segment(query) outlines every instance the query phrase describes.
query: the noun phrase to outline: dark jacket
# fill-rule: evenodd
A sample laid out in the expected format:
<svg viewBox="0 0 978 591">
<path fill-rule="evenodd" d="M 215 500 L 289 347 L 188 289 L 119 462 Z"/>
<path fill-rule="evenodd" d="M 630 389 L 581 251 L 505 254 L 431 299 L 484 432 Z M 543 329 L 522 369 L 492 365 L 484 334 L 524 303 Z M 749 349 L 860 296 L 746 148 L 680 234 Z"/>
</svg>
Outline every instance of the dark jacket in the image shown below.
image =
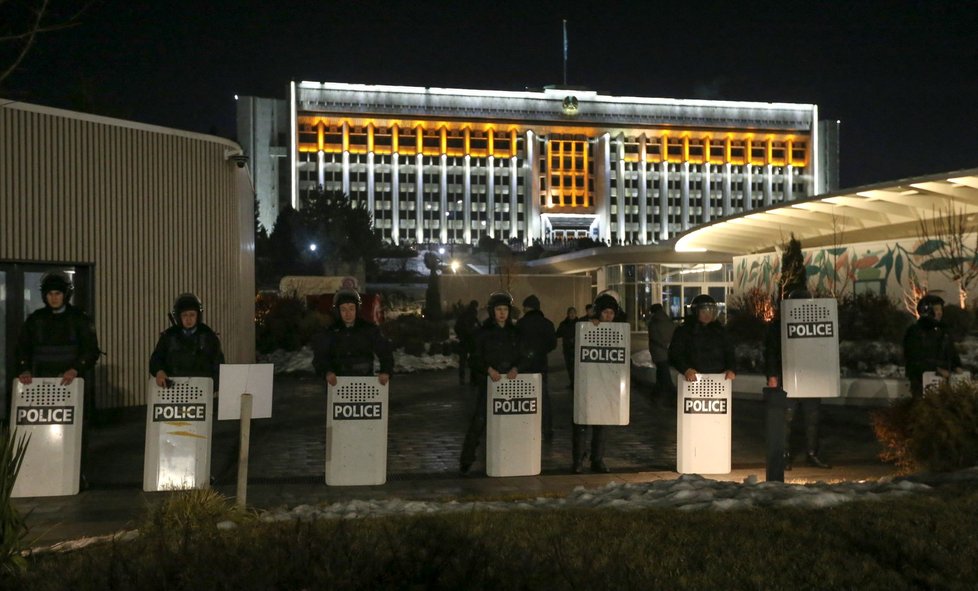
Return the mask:
<svg viewBox="0 0 978 591">
<path fill-rule="evenodd" d="M 455 334 L 461 345 L 469 352 L 473 345 L 476 332 L 479 330 L 480 326 L 477 309 L 472 307 L 466 307 L 459 315 L 455 323 L 454 328 Z"/>
<path fill-rule="evenodd" d="M 333 373 L 338 376 L 367 376 L 374 375 L 374 356 L 380 361 L 379 373 L 392 374 L 394 365 L 393 354 L 390 343 L 375 324 L 357 317 L 352 327 L 348 327 L 340 320 L 326 331 L 321 333 L 314 339 L 312 347 L 314 355 L 313 362 L 314 369 L 317 374 L 324 377 L 328 373 Z"/>
<path fill-rule="evenodd" d="M 659 310 L 652 314 L 648 320 L 648 335 L 649 349 L 652 361 L 656 364 L 667 363 L 669 359 L 669 347 L 673 337 L 676 327 L 672 320 L 664 310 Z"/>
<path fill-rule="evenodd" d="M 211 378 L 214 382 L 214 389 L 218 390 L 219 366 L 225 361 L 220 341 L 216 333 L 204 323 L 198 323 L 192 332 L 188 333 L 179 325 L 172 326 L 162 333 L 150 358 L 149 373 L 154 376 L 161 370 L 171 377 L 202 377 Z"/>
<path fill-rule="evenodd" d="M 491 317 L 485 321 L 475 337 L 475 345 L 473 351 L 473 367 L 483 376 L 487 375 L 489 366 L 501 373 L 506 373 L 514 367 L 519 368 L 521 359 L 520 350 L 520 336 L 518 328 L 511 321 L 501 328 Z"/>
<path fill-rule="evenodd" d="M 906 375 L 911 381 L 921 381 L 924 372 L 935 371 L 939 368 L 949 371 L 962 367 L 962 363 L 952 340 L 942 323 L 927 317 L 920 319 L 906 330 L 903 343 Z"/>
<path fill-rule="evenodd" d="M 547 354 L 556 348 L 557 342 L 554 325 L 540 310 L 530 309 L 518 321 L 517 326 L 520 332 L 521 358 L 520 371 L 531 373 L 546 373 L 548 368 Z"/>
<path fill-rule="evenodd" d="M 692 368 L 701 373 L 722 373 L 735 370 L 734 347 L 723 326 L 717 320 L 705 325 L 690 317 L 675 330 L 669 349 L 669 363 L 681 374 Z"/>
<path fill-rule="evenodd" d="M 81 377 L 92 368 L 100 355 L 94 324 L 82 310 L 66 304 L 63 312 L 57 314 L 48 306 L 32 313 L 25 322 L 21 330 L 15 353 L 16 375 L 28 371 L 36 377 L 59 377 L 70 369 L 76 370 Z"/>
<path fill-rule="evenodd" d="M 574 348 L 576 333 L 575 327 L 580 319 L 574 319 L 565 318 L 557 327 L 555 337 L 562 339 L 562 348 L 566 351 L 572 351 Z"/>
</svg>

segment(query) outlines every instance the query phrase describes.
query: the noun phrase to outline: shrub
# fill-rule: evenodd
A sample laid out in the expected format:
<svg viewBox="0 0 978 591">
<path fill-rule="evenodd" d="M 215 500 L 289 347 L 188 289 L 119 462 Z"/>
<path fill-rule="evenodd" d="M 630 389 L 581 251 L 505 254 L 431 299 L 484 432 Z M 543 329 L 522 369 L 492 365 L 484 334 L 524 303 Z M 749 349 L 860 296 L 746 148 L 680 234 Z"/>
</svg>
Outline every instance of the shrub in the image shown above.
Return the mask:
<svg viewBox="0 0 978 591">
<path fill-rule="evenodd" d="M 278 349 L 289 351 L 296 351 L 309 343 L 313 335 L 325 329 L 333 322 L 327 314 L 309 310 L 304 300 L 294 296 L 259 295 L 256 300 L 256 347 L 258 352 L 266 354 Z"/>
<path fill-rule="evenodd" d="M 383 332 L 391 342 L 394 349 L 404 348 L 405 352 L 412 355 L 419 355 L 424 353 L 426 343 L 439 343 L 448 340 L 449 334 L 448 324 L 444 321 L 434 322 L 416 315 L 404 315 L 384 323 L 382 327 Z M 411 351 L 418 351 L 420 347 L 420 352 L 416 353 Z"/>
<path fill-rule="evenodd" d="M 886 461 L 891 461 L 906 471 L 921 469 L 937 472 L 951 471 L 978 465 L 978 383 L 970 381 L 961 381 L 928 389 L 923 398 L 912 400 L 898 400 L 887 409 L 874 413 L 874 431 L 885 449 L 880 457 Z"/>
<path fill-rule="evenodd" d="M 774 310 L 771 295 L 758 288 L 752 288 L 743 294 L 732 298 L 729 303 L 726 327 L 729 334 L 735 343 L 763 342 L 768 323 L 774 318 Z"/>
<path fill-rule="evenodd" d="M 972 314 L 955 305 L 945 305 L 942 320 L 954 342 L 962 342 L 974 325 L 975 318 Z"/>
<path fill-rule="evenodd" d="M 20 573 L 27 565 L 21 553 L 28 530 L 24 519 L 13 505 L 11 499 L 12 490 L 30 439 L 26 435 L 17 436 L 16 432 L 0 424 L 0 582 L 9 577 Z"/>
<path fill-rule="evenodd" d="M 838 307 L 840 340 L 871 341 L 881 340 L 901 344 L 906 329 L 914 318 L 907 312 L 899 308 L 887 296 L 870 293 L 849 294 L 841 300 Z"/>
</svg>

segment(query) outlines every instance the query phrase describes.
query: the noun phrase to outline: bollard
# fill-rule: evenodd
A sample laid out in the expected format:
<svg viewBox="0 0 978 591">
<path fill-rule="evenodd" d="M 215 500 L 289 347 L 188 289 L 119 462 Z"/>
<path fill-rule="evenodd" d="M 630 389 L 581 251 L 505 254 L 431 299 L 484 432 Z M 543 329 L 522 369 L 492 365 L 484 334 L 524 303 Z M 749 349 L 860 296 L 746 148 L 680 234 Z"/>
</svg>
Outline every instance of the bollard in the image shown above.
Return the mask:
<svg viewBox="0 0 978 591">
<path fill-rule="evenodd" d="M 765 401 L 766 463 L 766 480 L 784 482 L 784 461 L 785 451 L 784 444 L 785 424 L 786 392 L 781 388 L 764 387 L 763 396 Z"/>
</svg>

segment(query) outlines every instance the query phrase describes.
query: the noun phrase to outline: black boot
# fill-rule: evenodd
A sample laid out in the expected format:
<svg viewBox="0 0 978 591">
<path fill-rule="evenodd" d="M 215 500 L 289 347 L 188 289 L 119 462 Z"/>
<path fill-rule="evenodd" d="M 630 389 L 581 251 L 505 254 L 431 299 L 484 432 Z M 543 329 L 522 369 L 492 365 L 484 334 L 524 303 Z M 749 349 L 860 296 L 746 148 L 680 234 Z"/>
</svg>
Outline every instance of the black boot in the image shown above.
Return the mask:
<svg viewBox="0 0 978 591">
<path fill-rule="evenodd" d="M 823 469 L 828 469 L 832 467 L 820 459 L 815 451 L 809 451 L 806 455 L 806 461 L 807 465 L 818 468 Z"/>
</svg>

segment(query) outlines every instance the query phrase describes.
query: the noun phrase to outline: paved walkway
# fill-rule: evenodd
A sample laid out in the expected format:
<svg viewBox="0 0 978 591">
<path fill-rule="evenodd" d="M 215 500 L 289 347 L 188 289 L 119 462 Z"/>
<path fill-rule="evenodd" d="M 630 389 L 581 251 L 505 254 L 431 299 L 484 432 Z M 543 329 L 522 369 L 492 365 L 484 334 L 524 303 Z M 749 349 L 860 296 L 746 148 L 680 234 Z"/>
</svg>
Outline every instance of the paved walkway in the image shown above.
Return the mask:
<svg viewBox="0 0 978 591">
<path fill-rule="evenodd" d="M 559 356 L 551 357 L 551 394 L 553 398 L 555 439 L 542 450 L 542 475 L 532 477 L 486 478 L 482 461 L 476 463 L 470 476 L 458 475 L 458 457 L 475 398 L 471 387 L 458 385 L 457 369 L 394 376 L 390 393 L 388 483 L 378 487 L 328 487 L 324 482 L 325 442 L 325 391 L 312 375 L 288 375 L 276 377 L 273 418 L 252 421 L 248 504 L 260 508 L 361 498 L 454 499 L 491 496 L 496 498 L 566 494 L 577 486 L 597 487 L 611 481 L 643 481 L 676 477 L 676 404 L 651 399 L 647 385 L 632 381 L 630 426 L 610 428 L 606 461 L 613 474 L 569 474 L 572 395 Z M 31 541 L 42 544 L 125 529 L 150 505 L 170 493 L 145 493 L 141 490 L 145 428 L 145 408 L 119 410 L 91 430 L 90 465 L 85 469 L 90 487 L 76 496 L 15 500 L 17 507 L 28 515 Z M 852 480 L 881 477 L 895 471 L 878 460 L 879 448 L 871 429 L 869 408 L 823 404 L 823 457 L 836 466 L 828 471 L 799 466 L 787 475 L 789 480 Z M 738 397 L 733 405 L 733 473 L 714 477 L 739 481 L 751 475 L 764 479 L 763 403 Z M 232 420 L 215 423 L 211 469 L 217 490 L 231 497 L 235 494 L 238 424 Z"/>
</svg>

